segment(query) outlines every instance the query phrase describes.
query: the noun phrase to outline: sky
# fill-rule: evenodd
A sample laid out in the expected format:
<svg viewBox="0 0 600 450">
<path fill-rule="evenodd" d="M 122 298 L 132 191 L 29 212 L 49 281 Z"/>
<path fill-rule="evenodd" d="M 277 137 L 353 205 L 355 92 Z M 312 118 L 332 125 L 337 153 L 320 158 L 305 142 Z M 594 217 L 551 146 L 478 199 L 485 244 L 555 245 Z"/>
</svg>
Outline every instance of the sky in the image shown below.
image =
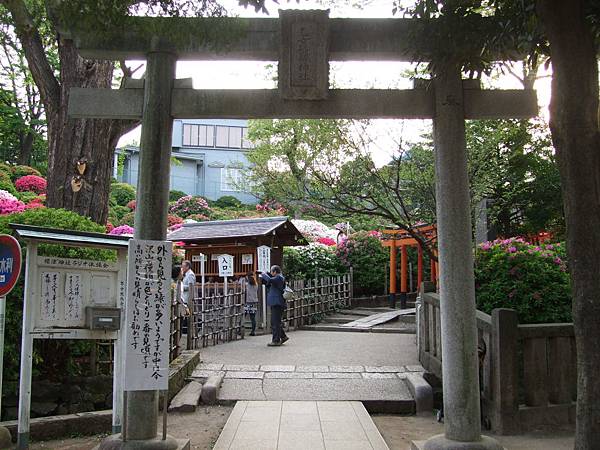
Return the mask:
<svg viewBox="0 0 600 450">
<path fill-rule="evenodd" d="M 177 64 L 177 78 L 193 78 L 194 89 L 275 89 L 277 84 L 272 80 L 275 70 L 271 62 L 241 61 L 192 62 L 180 60 Z M 382 89 L 391 88 L 408 89 L 412 87 L 412 82 L 408 75 L 415 66 L 409 63 L 391 62 L 331 62 L 330 77 L 336 88 L 375 88 Z M 408 143 L 420 141 L 422 135 L 431 130 L 431 120 L 401 120 L 380 119 L 372 120 L 369 129 L 372 144 L 370 150 L 377 165 L 384 165 L 398 149 L 398 142 Z M 392 16 L 392 0 L 364 0 L 362 9 L 353 7 L 354 0 L 303 0 L 299 2 L 281 0 L 279 6 L 268 0 L 267 5 L 271 17 L 276 17 L 278 9 L 330 9 L 330 17 L 383 18 Z M 512 75 L 500 75 L 491 79 L 484 79 L 484 88 L 517 89 L 523 87 Z M 550 78 L 545 76 L 536 82 L 541 115 L 548 118 L 547 107 L 549 102 Z M 236 0 L 224 0 L 223 3 L 231 15 L 238 15 L 242 17 L 270 17 L 261 13 L 255 13 L 253 9 L 239 7 Z M 120 138 L 119 146 L 140 142 L 140 127 Z M 128 61 L 129 66 L 135 67 L 143 65 L 143 61 Z M 137 71 L 137 76 L 141 76 L 143 69 Z"/>
</svg>

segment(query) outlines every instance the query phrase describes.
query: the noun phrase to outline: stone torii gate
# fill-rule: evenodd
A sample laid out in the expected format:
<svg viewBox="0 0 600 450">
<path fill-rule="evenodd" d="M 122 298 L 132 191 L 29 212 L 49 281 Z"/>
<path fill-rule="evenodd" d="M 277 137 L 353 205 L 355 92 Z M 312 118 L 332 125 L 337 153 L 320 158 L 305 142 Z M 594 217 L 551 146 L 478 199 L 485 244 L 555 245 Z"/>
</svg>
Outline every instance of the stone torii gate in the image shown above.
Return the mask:
<svg viewBox="0 0 600 450">
<path fill-rule="evenodd" d="M 82 57 L 113 60 L 144 59 L 148 62 L 145 80 L 132 80 L 126 89 L 71 89 L 69 113 L 74 118 L 107 118 L 142 119 L 141 153 L 135 226 L 136 239 L 164 240 L 165 236 L 168 199 L 172 122 L 174 118 L 362 118 L 433 119 L 434 129 L 438 234 L 439 244 L 445 434 L 431 438 L 424 446 L 430 449 L 500 449 L 495 441 L 481 436 L 472 245 L 464 119 L 527 118 L 537 115 L 535 91 L 483 90 L 471 80 L 461 80 L 460 64 L 436 60 L 437 71 L 429 85 L 407 90 L 329 90 L 329 61 L 411 61 L 415 55 L 405 43 L 417 41 L 423 59 L 428 60 L 427 35 L 416 36 L 417 24 L 413 19 L 328 19 L 328 11 L 280 11 L 280 19 L 219 19 L 218 24 L 241 28 L 240 36 L 217 51 L 204 42 L 203 25 L 214 26 L 216 18 L 130 18 L 127 31 L 109 32 L 101 35 L 75 30 L 62 34 L 73 39 Z M 175 79 L 176 60 L 250 60 L 279 62 L 278 90 L 194 90 L 188 81 Z M 172 441 L 157 442 L 157 392 L 128 392 L 124 421 L 127 431 L 127 443 L 118 436 L 102 448 L 131 448 L 135 441 L 136 448 L 177 448 Z M 160 25 L 147 32 L 149 21 Z"/>
</svg>

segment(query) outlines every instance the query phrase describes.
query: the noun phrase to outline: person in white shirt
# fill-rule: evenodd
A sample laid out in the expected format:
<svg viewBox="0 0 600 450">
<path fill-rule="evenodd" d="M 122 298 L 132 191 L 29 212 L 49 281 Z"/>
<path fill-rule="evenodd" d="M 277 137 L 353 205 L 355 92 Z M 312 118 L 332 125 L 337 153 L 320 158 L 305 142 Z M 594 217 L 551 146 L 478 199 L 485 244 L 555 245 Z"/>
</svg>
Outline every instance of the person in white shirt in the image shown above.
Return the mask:
<svg viewBox="0 0 600 450">
<path fill-rule="evenodd" d="M 196 283 L 196 277 L 194 273 L 191 268 L 191 262 L 188 260 L 184 260 L 181 267 L 182 279 L 182 288 L 183 286 L 182 300 L 187 307 L 192 299 L 193 299 L 195 283 Z"/>
</svg>

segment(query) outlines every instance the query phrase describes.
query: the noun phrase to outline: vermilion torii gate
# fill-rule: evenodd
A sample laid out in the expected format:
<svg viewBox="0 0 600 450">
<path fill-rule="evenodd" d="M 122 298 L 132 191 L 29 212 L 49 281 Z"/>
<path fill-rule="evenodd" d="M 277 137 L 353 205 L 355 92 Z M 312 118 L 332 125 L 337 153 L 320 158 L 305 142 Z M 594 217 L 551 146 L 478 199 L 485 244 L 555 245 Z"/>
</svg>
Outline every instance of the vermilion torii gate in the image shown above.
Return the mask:
<svg viewBox="0 0 600 450">
<path fill-rule="evenodd" d="M 82 57 L 114 60 L 145 59 L 147 63 L 145 81 L 131 81 L 129 89 L 75 89 L 71 90 L 69 112 L 72 117 L 142 119 L 141 155 L 135 227 L 136 239 L 164 240 L 166 234 L 172 124 L 173 118 L 361 118 L 434 119 L 438 240 L 439 245 L 445 427 L 445 435 L 434 437 L 425 444 L 425 448 L 500 449 L 495 441 L 481 437 L 471 230 L 464 119 L 509 118 L 526 118 L 538 115 L 534 91 L 489 91 L 462 79 L 458 56 L 435 61 L 436 72 L 428 86 L 407 90 L 329 90 L 329 61 L 411 61 L 417 49 L 422 60 L 432 60 L 434 53 L 427 33 L 413 19 L 328 19 L 328 11 L 280 11 L 280 19 L 136 18 L 129 20 L 127 29 L 98 34 L 74 30 L 64 35 L 74 39 Z M 278 90 L 193 90 L 187 81 L 175 80 L 176 60 L 251 60 L 279 62 Z M 157 448 L 177 448 L 173 441 L 157 442 L 157 392 L 128 392 L 124 422 L 127 430 L 126 443 L 118 436 L 102 444 L 104 448 Z M 215 25 L 241 29 L 238 37 L 218 50 L 205 43 L 206 29 Z M 20 436 L 29 430 L 19 430 Z"/>
</svg>

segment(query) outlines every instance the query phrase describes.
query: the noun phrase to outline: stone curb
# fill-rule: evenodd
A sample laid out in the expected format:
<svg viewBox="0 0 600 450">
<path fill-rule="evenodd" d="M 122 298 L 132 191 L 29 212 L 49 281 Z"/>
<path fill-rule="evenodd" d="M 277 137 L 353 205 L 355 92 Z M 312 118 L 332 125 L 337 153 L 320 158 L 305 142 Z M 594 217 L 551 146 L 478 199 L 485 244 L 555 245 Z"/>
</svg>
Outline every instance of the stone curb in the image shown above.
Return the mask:
<svg viewBox="0 0 600 450">
<path fill-rule="evenodd" d="M 421 373 L 406 373 L 404 380 L 407 387 L 413 396 L 415 403 L 417 415 L 427 414 L 433 410 L 433 390 L 429 383 L 424 378 Z"/>
<path fill-rule="evenodd" d="M 200 399 L 202 388 L 202 384 L 196 381 L 192 381 L 185 386 L 180 392 L 175 395 L 168 408 L 168 412 L 195 412 L 195 411 Z"/>
<path fill-rule="evenodd" d="M 201 399 L 203 404 L 210 405 L 216 405 L 218 402 L 218 396 L 219 390 L 223 380 L 223 375 L 213 375 L 208 378 L 202 387 L 201 394 Z"/>
</svg>

